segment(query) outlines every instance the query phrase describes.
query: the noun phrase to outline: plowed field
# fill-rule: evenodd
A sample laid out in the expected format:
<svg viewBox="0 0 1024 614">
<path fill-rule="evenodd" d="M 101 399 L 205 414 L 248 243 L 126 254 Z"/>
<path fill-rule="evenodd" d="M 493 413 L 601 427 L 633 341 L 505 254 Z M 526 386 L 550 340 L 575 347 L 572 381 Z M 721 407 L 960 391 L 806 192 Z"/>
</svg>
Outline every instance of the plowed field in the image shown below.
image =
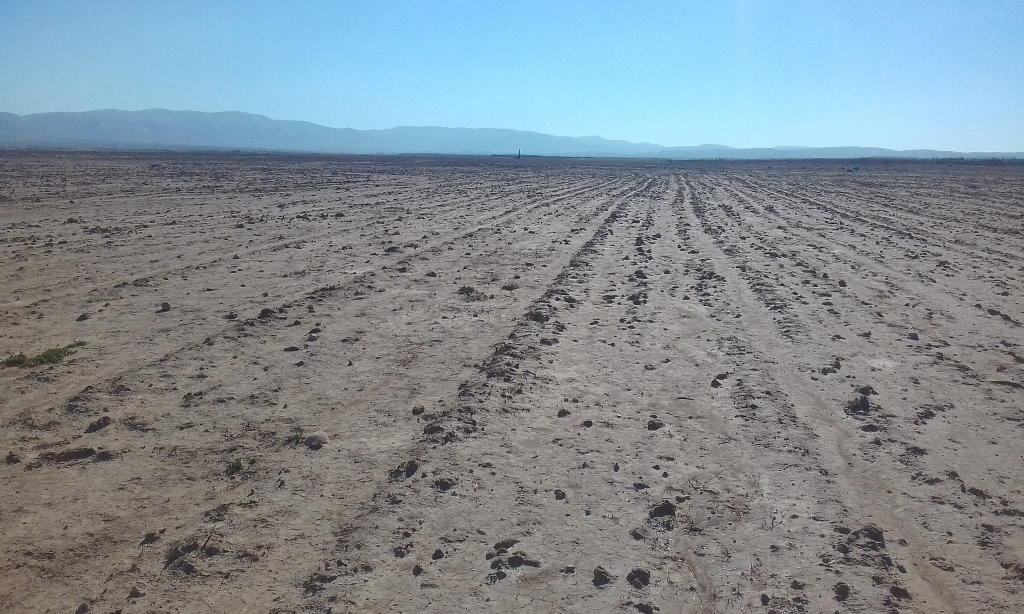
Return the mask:
<svg viewBox="0 0 1024 614">
<path fill-rule="evenodd" d="M 1024 612 L 1024 166 L 878 161 L 715 163 L 475 158 L 40 153 L 0 155 L 0 358 L 0 518 L 0 610 L 11 612 L 901 612 Z"/>
</svg>

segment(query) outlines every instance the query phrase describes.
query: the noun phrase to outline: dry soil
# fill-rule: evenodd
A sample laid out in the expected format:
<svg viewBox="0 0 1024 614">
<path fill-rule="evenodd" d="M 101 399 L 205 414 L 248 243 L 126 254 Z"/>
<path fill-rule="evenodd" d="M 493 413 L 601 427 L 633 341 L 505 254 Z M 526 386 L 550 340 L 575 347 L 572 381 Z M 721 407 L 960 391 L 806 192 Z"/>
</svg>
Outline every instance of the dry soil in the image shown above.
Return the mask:
<svg viewBox="0 0 1024 614">
<path fill-rule="evenodd" d="M 678 163 L 578 160 L 7 152 L 0 159 L 0 357 L 83 343 L 61 362 L 0 368 L 0 610 L 7 612 L 856 612 L 1007 612 L 1024 610 L 1024 166 L 907 162 Z"/>
</svg>

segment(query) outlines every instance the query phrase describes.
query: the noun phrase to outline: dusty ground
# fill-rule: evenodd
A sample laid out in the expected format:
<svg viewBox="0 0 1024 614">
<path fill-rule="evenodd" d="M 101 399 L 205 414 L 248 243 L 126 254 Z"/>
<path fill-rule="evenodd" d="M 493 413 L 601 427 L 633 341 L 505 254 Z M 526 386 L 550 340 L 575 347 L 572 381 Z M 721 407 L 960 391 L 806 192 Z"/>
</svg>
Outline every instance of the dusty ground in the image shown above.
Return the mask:
<svg viewBox="0 0 1024 614">
<path fill-rule="evenodd" d="M 1024 611 L 1024 167 L 898 163 L 665 164 L 653 162 L 8 153 L 0 156 L 0 357 L 86 342 L 61 363 L 0 370 L 0 611 L 7 612 L 965 612 Z"/>
</svg>

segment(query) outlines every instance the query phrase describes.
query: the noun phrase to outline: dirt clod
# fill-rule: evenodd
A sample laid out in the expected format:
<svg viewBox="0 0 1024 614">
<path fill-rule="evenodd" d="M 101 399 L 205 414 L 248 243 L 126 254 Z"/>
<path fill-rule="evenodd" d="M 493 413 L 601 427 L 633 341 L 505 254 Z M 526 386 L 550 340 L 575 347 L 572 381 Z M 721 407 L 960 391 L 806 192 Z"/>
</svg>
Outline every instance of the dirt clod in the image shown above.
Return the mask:
<svg viewBox="0 0 1024 614">
<path fill-rule="evenodd" d="M 326 434 L 319 432 L 311 434 L 304 438 L 303 442 L 306 447 L 312 450 L 318 450 L 328 443 L 329 440 Z"/>
<path fill-rule="evenodd" d="M 597 566 L 593 573 L 593 578 L 592 582 L 594 586 L 599 588 L 604 587 L 614 582 L 614 576 L 607 571 L 603 567 Z"/>
<path fill-rule="evenodd" d="M 848 584 L 841 582 L 835 584 L 833 588 L 835 596 L 835 600 L 840 602 L 845 601 L 849 598 L 850 594 L 850 588 Z"/>
<path fill-rule="evenodd" d="M 634 568 L 627 576 L 627 582 L 635 588 L 637 589 L 641 589 L 649 585 L 650 581 L 650 573 L 646 570 L 639 568 Z"/>
</svg>

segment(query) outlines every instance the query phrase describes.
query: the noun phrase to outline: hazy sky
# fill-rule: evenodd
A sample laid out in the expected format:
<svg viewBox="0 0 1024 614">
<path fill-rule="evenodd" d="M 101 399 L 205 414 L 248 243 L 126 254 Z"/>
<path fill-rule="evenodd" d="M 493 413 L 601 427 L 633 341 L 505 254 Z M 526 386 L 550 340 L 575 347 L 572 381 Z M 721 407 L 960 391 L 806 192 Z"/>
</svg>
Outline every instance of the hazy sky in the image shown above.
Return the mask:
<svg viewBox="0 0 1024 614">
<path fill-rule="evenodd" d="M 410 125 L 515 128 L 572 136 L 592 135 L 672 145 L 715 143 L 737 146 L 846 145 L 1024 152 L 1024 0 L 743 1 L 589 2 L 543 0 L 297 2 L 0 0 L 0 110 L 20 114 L 64 110 L 169 108 L 207 111 L 236 110 L 339 127 L 376 128 Z"/>
</svg>

